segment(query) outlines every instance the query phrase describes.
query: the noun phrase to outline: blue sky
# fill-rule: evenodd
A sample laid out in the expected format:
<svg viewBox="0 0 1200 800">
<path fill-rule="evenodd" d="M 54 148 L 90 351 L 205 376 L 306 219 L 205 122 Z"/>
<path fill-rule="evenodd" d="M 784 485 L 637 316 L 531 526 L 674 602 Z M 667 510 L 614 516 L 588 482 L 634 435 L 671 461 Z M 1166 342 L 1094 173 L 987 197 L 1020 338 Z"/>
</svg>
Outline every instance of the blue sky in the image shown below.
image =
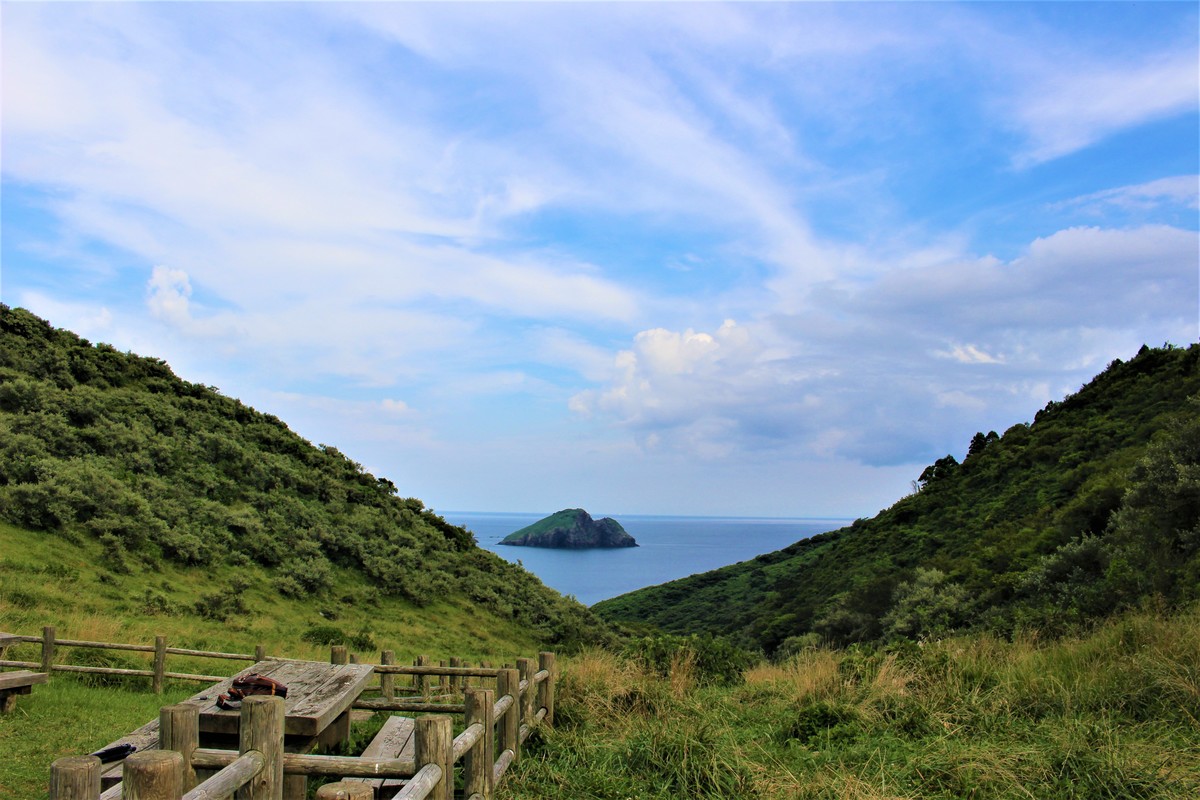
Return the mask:
<svg viewBox="0 0 1200 800">
<path fill-rule="evenodd" d="M 868 517 L 906 493 L 924 466 L 948 452 L 961 457 L 974 431 L 1005 430 L 1142 345 L 1196 342 L 1200 301 L 1198 27 L 1196 3 L 876 4 L 241 4 L 3 4 L 1 298 L 94 340 L 167 360 L 177 372 L 281 417 L 307 439 L 337 448 L 438 510 L 550 511 L 579 505 L 595 512 Z"/>
</svg>

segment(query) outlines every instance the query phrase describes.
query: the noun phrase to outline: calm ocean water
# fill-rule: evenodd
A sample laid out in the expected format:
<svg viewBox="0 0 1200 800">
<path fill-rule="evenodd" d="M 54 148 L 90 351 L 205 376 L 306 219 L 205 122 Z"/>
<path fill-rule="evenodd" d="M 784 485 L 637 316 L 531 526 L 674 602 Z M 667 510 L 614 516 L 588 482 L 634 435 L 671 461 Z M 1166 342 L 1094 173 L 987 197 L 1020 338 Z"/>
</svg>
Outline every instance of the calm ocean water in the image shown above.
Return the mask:
<svg viewBox="0 0 1200 800">
<path fill-rule="evenodd" d="M 506 535 L 544 518 L 547 514 L 467 512 L 443 512 L 445 519 L 473 531 L 480 546 L 514 562 L 521 561 L 525 568 L 537 575 L 545 584 L 588 605 L 637 589 L 753 558 L 811 536 L 848 525 L 853 520 L 684 517 L 600 514 L 593 517 L 612 516 L 640 543 L 638 548 L 600 549 L 578 551 L 497 545 Z"/>
</svg>

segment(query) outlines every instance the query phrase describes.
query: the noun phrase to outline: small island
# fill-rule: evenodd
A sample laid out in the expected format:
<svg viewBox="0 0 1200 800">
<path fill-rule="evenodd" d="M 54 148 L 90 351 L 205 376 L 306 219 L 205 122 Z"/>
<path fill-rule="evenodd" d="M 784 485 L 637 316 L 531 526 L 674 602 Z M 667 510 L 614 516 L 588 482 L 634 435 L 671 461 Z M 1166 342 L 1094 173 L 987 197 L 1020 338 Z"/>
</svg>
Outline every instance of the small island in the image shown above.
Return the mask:
<svg viewBox="0 0 1200 800">
<path fill-rule="evenodd" d="M 637 543 L 618 522 L 610 518 L 595 520 L 583 509 L 566 509 L 551 515 L 504 538 L 499 544 L 506 545 L 572 549 L 637 547 Z"/>
</svg>

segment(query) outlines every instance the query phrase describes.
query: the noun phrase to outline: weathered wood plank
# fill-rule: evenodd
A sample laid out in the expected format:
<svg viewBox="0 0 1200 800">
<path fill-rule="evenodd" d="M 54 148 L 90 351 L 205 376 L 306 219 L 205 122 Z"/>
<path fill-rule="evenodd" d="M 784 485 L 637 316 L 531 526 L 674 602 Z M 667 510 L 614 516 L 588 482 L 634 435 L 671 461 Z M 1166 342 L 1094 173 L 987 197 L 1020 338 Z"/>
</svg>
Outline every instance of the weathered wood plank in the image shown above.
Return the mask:
<svg viewBox="0 0 1200 800">
<path fill-rule="evenodd" d="M 0 673 L 0 689 L 27 689 L 35 684 L 43 684 L 47 682 L 48 678 L 47 674 L 25 670 Z"/>
<path fill-rule="evenodd" d="M 365 778 L 392 777 L 410 777 L 417 771 L 413 759 L 369 759 L 358 757 L 317 755 L 289 752 L 285 750 L 283 758 L 285 773 L 308 776 L 345 776 Z M 220 769 L 234 761 L 239 754 L 235 751 L 205 748 L 198 748 L 193 753 L 193 766 L 198 769 Z"/>
<path fill-rule="evenodd" d="M 236 677 L 258 673 L 278 680 L 287 686 L 285 731 L 288 735 L 315 737 L 347 709 L 369 681 L 373 669 L 372 665 L 331 665 L 319 662 L 281 661 L 273 660 L 259 663 L 218 684 L 197 697 L 202 700 L 200 726 L 202 732 L 233 734 L 238 729 L 238 711 L 220 709 L 216 705 L 217 696 L 228 691 Z"/>
<path fill-rule="evenodd" d="M 374 666 L 367 664 L 349 664 L 337 666 L 331 672 L 328 665 L 321 665 L 325 670 L 325 680 L 297 703 L 288 709 L 289 718 L 296 720 L 298 726 L 307 723 L 310 730 L 299 732 L 315 735 L 319 733 L 350 707 L 371 679 Z"/>
<path fill-rule="evenodd" d="M 251 751 L 240 755 L 231 763 L 184 795 L 182 800 L 215 800 L 219 798 L 229 798 L 238 790 L 250 783 L 265 769 L 266 760 L 261 752 Z"/>
<path fill-rule="evenodd" d="M 398 759 L 411 760 L 415 758 L 415 719 L 392 715 L 364 750 L 360 757 L 364 759 Z M 390 798 L 406 784 L 407 780 L 392 778 L 381 778 L 371 779 L 342 777 L 342 781 L 353 782 L 359 781 L 369 784 L 376 798 Z"/>
</svg>

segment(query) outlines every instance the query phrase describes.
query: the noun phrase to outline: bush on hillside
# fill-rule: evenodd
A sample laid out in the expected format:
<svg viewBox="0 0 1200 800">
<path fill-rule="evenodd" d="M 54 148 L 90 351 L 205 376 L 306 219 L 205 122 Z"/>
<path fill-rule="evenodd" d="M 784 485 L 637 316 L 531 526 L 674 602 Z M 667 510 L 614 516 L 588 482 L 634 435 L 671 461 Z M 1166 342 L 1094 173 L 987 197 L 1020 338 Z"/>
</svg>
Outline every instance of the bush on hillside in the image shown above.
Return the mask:
<svg viewBox="0 0 1200 800">
<path fill-rule="evenodd" d="M 626 645 L 625 654 L 644 664 L 651 671 L 665 677 L 681 664 L 688 664 L 696 681 L 702 685 L 732 685 L 742 682 L 743 672 L 758 660 L 755 655 L 731 643 L 728 639 L 706 635 L 678 636 L 660 635 L 633 640 Z"/>
</svg>

